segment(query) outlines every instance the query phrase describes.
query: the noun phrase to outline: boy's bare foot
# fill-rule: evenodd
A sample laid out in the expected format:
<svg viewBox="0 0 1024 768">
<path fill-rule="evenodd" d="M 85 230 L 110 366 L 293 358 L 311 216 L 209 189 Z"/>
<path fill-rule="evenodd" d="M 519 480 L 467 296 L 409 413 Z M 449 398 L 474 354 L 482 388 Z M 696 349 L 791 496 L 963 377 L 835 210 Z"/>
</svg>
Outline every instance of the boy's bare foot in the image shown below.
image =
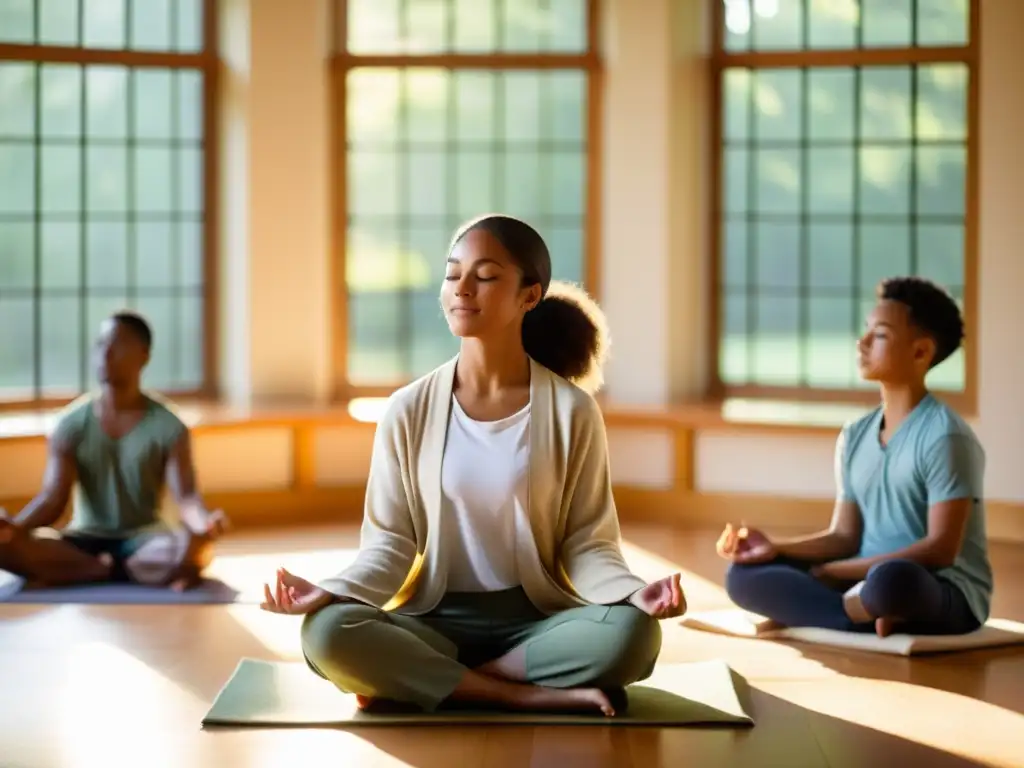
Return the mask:
<svg viewBox="0 0 1024 768">
<path fill-rule="evenodd" d="M 357 709 L 364 710 L 370 707 L 373 703 L 374 699 L 370 697 L 356 694 L 356 699 Z"/>
<path fill-rule="evenodd" d="M 884 638 L 888 636 L 892 633 L 894 624 L 893 620 L 890 618 L 883 617 L 875 619 L 875 629 L 876 633 L 879 637 Z"/>
</svg>

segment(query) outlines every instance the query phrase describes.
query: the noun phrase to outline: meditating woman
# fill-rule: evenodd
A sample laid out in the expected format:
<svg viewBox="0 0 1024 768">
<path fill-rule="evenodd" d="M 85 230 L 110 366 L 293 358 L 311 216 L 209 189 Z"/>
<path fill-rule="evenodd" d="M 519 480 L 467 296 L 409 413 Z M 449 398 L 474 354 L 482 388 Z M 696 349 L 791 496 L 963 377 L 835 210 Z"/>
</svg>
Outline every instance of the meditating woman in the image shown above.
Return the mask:
<svg viewBox="0 0 1024 768">
<path fill-rule="evenodd" d="M 928 392 L 925 375 L 960 348 L 964 325 L 957 305 L 945 291 L 928 281 L 915 277 L 886 279 L 878 288 L 878 300 L 857 347 L 860 375 L 879 384 L 883 404 L 841 430 L 835 456 L 837 496 L 831 528 L 810 536 L 773 541 L 760 531 L 728 526 L 717 544 L 720 555 L 732 561 L 726 579 L 728 593 L 736 605 L 785 625 L 852 631 L 873 631 L 883 637 L 896 630 L 918 634 L 965 634 L 978 628 L 988 619 L 994 580 L 987 553 L 983 498 L 984 450 L 969 425 L 954 411 Z"/>
<path fill-rule="evenodd" d="M 451 332 L 462 339 L 459 356 L 395 393 L 377 428 L 368 483 L 359 553 L 350 568 L 316 586 L 281 569 L 274 587 L 265 586 L 264 610 L 305 615 L 301 643 L 309 667 L 342 690 L 356 694 L 360 707 L 385 700 L 432 710 L 447 702 L 479 702 L 515 708 L 590 711 L 613 715 L 624 707 L 623 687 L 651 675 L 662 644 L 658 620 L 679 615 L 686 609 L 677 574 L 649 585 L 630 572 L 622 556 L 602 414 L 590 393 L 600 382 L 607 335 L 600 312 L 581 291 L 551 281 L 551 258 L 542 237 L 524 221 L 493 214 L 473 221 L 457 231 L 449 251 L 440 302 Z"/>
</svg>

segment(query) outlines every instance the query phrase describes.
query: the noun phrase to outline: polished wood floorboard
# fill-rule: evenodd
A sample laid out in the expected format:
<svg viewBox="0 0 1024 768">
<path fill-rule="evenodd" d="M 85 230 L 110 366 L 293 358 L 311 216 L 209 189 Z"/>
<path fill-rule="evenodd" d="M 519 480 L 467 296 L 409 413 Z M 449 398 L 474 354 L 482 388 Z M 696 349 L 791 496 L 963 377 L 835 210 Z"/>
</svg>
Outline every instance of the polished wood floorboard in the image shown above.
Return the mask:
<svg viewBox="0 0 1024 768">
<path fill-rule="evenodd" d="M 202 730 L 199 721 L 240 658 L 299 659 L 297 619 L 264 614 L 255 605 L 134 607 L 0 605 L 0 765 L 4 768 L 153 768 L 346 766 L 473 767 L 752 766 L 853 768 L 859 766 L 1024 766 L 1024 649 L 978 651 L 910 660 L 790 644 L 741 640 L 700 633 L 665 622 L 663 660 L 669 662 L 722 658 L 746 679 L 748 704 L 757 724 L 753 729 L 558 727 L 300 729 Z M 213 570 L 227 580 L 256 589 L 281 563 L 313 578 L 326 575 L 352 554 L 358 531 L 353 528 L 239 534 L 225 541 Z M 626 555 L 639 574 L 652 579 L 682 568 L 691 609 L 706 609 L 728 605 L 720 586 L 724 568 L 712 551 L 716 532 L 626 525 Z M 995 615 L 1024 622 L 1024 546 L 994 545 L 992 554 L 997 574 Z"/>
</svg>

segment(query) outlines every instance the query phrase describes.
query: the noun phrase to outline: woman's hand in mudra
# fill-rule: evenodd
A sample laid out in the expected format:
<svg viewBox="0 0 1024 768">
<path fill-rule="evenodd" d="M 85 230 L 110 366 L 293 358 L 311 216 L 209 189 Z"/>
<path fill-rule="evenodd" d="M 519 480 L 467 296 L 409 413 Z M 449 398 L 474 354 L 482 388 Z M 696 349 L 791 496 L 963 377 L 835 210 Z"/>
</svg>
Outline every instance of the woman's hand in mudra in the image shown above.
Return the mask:
<svg viewBox="0 0 1024 768">
<path fill-rule="evenodd" d="M 274 588 L 267 584 L 264 585 L 264 601 L 260 607 L 270 612 L 295 615 L 308 614 L 316 611 L 332 602 L 333 595 L 308 581 L 292 574 L 283 568 L 277 570 L 277 579 Z"/>
<path fill-rule="evenodd" d="M 650 584 L 634 593 L 630 598 L 630 602 L 653 618 L 660 619 L 665 619 L 677 617 L 685 613 L 687 606 L 685 596 L 680 585 L 681 574 L 677 573 L 658 581 Z"/>
</svg>

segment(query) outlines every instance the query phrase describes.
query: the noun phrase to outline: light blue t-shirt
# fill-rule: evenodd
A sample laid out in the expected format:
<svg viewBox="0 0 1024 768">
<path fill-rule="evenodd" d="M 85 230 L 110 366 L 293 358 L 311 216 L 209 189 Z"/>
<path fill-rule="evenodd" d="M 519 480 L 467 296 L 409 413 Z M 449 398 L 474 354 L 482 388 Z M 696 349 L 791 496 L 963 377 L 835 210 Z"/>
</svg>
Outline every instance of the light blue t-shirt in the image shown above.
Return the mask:
<svg viewBox="0 0 1024 768">
<path fill-rule="evenodd" d="M 988 556 L 984 511 L 983 479 L 985 463 L 985 452 L 970 426 L 950 408 L 929 394 L 917 405 L 884 446 L 881 441 L 882 407 L 843 427 L 837 448 L 837 476 L 839 497 L 857 503 L 864 523 L 859 557 L 873 557 L 907 547 L 926 536 L 929 507 L 941 502 L 965 498 L 973 500 L 962 548 L 953 565 L 936 573 L 962 590 L 975 617 L 983 624 L 989 617 L 994 580 Z"/>
</svg>

